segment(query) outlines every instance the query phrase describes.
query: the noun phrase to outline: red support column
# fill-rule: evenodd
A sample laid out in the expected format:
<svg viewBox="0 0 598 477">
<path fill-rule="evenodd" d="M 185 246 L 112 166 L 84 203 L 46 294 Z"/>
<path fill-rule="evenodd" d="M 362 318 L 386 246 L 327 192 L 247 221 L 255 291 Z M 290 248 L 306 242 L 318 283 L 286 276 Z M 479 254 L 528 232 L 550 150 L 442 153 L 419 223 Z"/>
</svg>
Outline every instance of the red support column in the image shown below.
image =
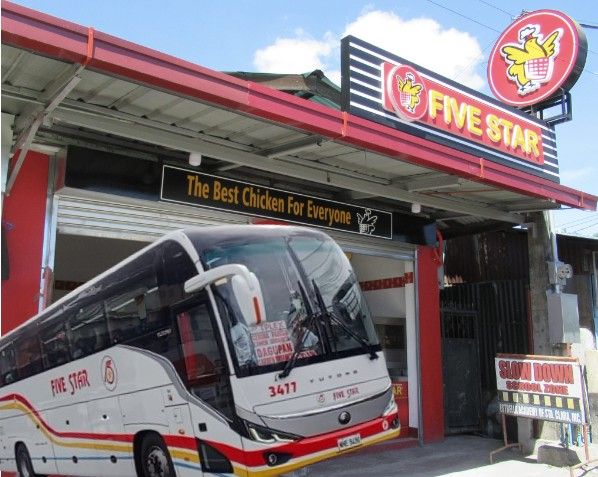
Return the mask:
<svg viewBox="0 0 598 477">
<path fill-rule="evenodd" d="M 49 157 L 39 153 L 29 152 L 24 162 L 10 195 L 4 198 L 2 217 L 2 224 L 5 230 L 4 239 L 8 248 L 10 274 L 8 280 L 2 280 L 1 293 L 2 300 L 1 309 L 2 318 L 1 327 L 2 335 L 19 325 L 37 313 L 39 300 L 42 260 L 49 164 Z"/>
<path fill-rule="evenodd" d="M 423 428 L 424 443 L 438 442 L 444 439 L 444 407 L 442 357 L 440 315 L 440 302 L 437 270 L 439 265 L 438 256 L 433 247 L 418 247 L 418 274 L 417 288 L 419 308 L 420 355 Z"/>
</svg>

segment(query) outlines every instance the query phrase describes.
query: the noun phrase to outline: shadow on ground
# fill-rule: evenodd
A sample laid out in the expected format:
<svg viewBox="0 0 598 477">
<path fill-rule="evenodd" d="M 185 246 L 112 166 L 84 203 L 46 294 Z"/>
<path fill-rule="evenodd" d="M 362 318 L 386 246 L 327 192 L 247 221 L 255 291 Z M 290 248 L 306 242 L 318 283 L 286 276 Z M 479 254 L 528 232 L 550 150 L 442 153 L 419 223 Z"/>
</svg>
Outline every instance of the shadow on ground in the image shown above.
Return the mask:
<svg viewBox="0 0 598 477">
<path fill-rule="evenodd" d="M 533 456 L 524 456 L 517 450 L 506 450 L 498 454 L 493 465 L 489 463 L 489 453 L 502 446 L 503 441 L 474 436 L 455 436 L 446 438 L 444 442 L 425 446 L 399 450 L 386 446 L 382 446 L 366 449 L 311 466 L 306 475 L 313 477 L 325 476 L 336 477 L 363 477 L 367 476 L 378 477 L 390 476 L 421 477 L 451 476 L 474 477 L 484 476 L 493 477 L 569 477 L 569 468 L 560 468 L 538 463 Z M 585 471 L 578 470 L 576 476 L 584 476 L 591 477 L 598 476 L 598 468 Z"/>
</svg>

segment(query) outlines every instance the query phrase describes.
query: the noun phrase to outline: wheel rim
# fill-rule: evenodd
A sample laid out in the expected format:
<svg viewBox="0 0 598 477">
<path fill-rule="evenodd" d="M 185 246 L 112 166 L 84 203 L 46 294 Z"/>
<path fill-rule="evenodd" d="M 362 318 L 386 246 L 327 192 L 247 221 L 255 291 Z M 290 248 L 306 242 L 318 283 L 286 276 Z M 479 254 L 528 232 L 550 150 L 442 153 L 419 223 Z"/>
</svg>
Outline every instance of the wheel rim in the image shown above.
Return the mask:
<svg viewBox="0 0 598 477">
<path fill-rule="evenodd" d="M 19 453 L 19 461 L 18 466 L 20 475 L 23 477 L 32 477 L 32 475 L 29 471 L 29 467 L 27 464 L 26 457 L 22 454 L 24 453 Z"/>
<path fill-rule="evenodd" d="M 150 477 L 169 477 L 169 465 L 168 458 L 164 450 L 159 447 L 155 446 L 150 449 L 147 455 L 146 460 L 146 465 L 147 475 Z"/>
</svg>

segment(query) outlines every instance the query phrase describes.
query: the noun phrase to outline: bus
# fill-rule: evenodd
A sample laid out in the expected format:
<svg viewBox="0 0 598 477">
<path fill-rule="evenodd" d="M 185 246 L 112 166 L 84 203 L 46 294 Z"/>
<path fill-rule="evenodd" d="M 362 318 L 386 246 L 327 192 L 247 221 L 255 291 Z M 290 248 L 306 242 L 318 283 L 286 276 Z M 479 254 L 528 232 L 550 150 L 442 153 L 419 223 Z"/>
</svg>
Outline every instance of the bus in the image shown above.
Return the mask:
<svg viewBox="0 0 598 477">
<path fill-rule="evenodd" d="M 316 462 L 398 436 L 400 423 L 383 354 L 370 314 L 347 257 L 332 239 L 320 231 L 291 226 L 246 225 L 195 228 L 170 233 L 62 298 L 0 340 L 0 468 L 26 477 L 44 475 L 173 477 L 206 475 L 271 476 L 287 473 Z"/>
</svg>

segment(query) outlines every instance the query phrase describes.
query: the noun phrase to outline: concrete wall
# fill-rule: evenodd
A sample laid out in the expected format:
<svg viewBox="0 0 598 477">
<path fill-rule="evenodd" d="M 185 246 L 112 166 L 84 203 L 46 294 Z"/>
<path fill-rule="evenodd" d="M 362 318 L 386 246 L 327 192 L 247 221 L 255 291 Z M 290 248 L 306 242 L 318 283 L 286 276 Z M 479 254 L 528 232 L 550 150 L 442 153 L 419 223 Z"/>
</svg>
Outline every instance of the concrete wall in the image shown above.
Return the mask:
<svg viewBox="0 0 598 477">
<path fill-rule="evenodd" d="M 588 385 L 589 408 L 589 416 L 591 424 L 592 436 L 592 442 L 596 443 L 598 438 L 598 350 L 590 350 L 585 353 L 586 368 Z"/>
</svg>

